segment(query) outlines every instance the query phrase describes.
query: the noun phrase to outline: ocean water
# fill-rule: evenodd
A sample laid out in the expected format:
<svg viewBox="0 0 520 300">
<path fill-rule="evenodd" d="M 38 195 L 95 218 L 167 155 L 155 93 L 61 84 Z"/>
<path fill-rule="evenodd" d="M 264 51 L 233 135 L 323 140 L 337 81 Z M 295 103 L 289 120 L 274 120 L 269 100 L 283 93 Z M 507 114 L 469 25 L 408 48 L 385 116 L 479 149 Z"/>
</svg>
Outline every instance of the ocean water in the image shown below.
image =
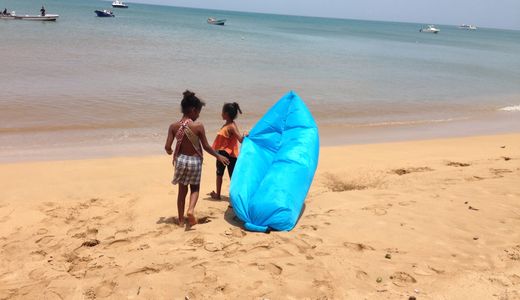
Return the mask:
<svg viewBox="0 0 520 300">
<path fill-rule="evenodd" d="M 110 8 L 110 2 L 93 0 L 85 1 L 50 0 L 45 2 L 47 13 L 61 15 L 57 22 L 37 22 L 0 19 L 0 160 L 48 159 L 93 155 L 160 154 L 168 125 L 180 118 L 179 107 L 182 91 L 190 88 L 208 103 L 201 115 L 211 141 L 220 123 L 220 108 L 225 101 L 238 101 L 245 112 L 237 121 L 245 131 L 279 98 L 289 90 L 294 90 L 304 99 L 316 118 L 325 144 L 367 142 L 401 139 L 516 131 L 520 130 L 520 31 L 480 28 L 476 31 L 459 30 L 456 26 L 438 25 L 441 31 L 438 35 L 420 33 L 421 24 L 331 19 L 205 10 L 129 3 L 130 9 L 113 9 L 116 18 L 96 18 L 94 9 Z M 42 1 L 1 0 L 0 5 L 21 14 L 38 14 Z M 213 26 L 205 23 L 209 16 L 228 19 L 226 26 Z"/>
</svg>

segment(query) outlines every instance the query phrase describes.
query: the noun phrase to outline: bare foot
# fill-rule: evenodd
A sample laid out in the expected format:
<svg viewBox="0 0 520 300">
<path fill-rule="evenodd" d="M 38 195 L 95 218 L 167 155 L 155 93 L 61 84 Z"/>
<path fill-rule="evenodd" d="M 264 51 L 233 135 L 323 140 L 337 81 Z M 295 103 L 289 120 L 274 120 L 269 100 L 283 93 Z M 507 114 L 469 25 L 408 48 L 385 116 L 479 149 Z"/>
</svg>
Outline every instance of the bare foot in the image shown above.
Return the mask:
<svg viewBox="0 0 520 300">
<path fill-rule="evenodd" d="M 188 213 L 187 216 L 189 226 L 193 226 L 197 224 L 197 220 L 193 214 L 192 213 Z"/>
<path fill-rule="evenodd" d="M 183 227 L 185 223 L 185 219 L 183 218 L 179 218 L 178 221 L 178 225 L 182 227 L 182 225 Z"/>
<path fill-rule="evenodd" d="M 211 198 L 216 200 L 220 200 L 221 198 L 222 197 L 215 192 L 213 190 L 210 194 Z"/>
</svg>

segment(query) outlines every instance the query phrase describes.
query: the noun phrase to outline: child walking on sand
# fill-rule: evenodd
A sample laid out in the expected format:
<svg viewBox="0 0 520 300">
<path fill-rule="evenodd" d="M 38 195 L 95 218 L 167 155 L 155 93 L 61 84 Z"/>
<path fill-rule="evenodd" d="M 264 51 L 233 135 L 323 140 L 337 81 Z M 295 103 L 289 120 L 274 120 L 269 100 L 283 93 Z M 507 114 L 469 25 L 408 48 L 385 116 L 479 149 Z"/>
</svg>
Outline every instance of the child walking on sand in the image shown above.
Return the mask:
<svg viewBox="0 0 520 300">
<path fill-rule="evenodd" d="M 197 202 L 199 194 L 203 155 L 202 148 L 211 155 L 215 156 L 220 163 L 224 165 L 229 165 L 229 159 L 219 154 L 208 144 L 203 124 L 196 121 L 205 103 L 198 98 L 193 92 L 186 90 L 183 94 L 181 105 L 183 115 L 180 121 L 173 123 L 169 126 L 165 149 L 168 154 L 173 156 L 173 161 L 175 168 L 172 184 L 179 184 L 177 203 L 178 211 L 178 221 L 180 226 L 184 225 L 185 200 L 188 190 L 188 184 L 190 187 L 190 195 L 189 206 L 187 212 L 188 225 L 193 227 L 197 222 L 194 213 L 195 206 Z M 172 151 L 172 144 L 175 137 L 176 141 L 175 149 Z"/>
<path fill-rule="evenodd" d="M 231 103 L 224 103 L 221 116 L 225 123 L 217 134 L 212 147 L 221 155 L 225 156 L 229 161 L 227 168 L 229 177 L 231 178 L 237 159 L 239 150 L 238 143 L 242 143 L 244 136 L 240 134 L 238 127 L 234 121 L 236 118 L 238 113 L 242 113 L 238 103 L 235 102 Z M 217 176 L 216 183 L 216 191 L 212 191 L 210 195 L 214 199 L 221 199 L 221 189 L 223 177 L 226 165 L 217 160 L 216 167 L 216 172 Z"/>
</svg>

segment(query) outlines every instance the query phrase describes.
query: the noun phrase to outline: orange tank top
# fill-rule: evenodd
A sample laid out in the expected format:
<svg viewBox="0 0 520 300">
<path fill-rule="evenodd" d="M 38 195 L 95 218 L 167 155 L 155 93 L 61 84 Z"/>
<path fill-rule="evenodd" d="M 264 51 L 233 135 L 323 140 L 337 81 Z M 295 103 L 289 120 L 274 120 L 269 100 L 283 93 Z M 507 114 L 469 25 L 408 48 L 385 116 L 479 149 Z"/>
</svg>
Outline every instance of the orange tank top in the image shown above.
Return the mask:
<svg viewBox="0 0 520 300">
<path fill-rule="evenodd" d="M 216 137 L 212 146 L 213 149 L 217 151 L 222 150 L 226 151 L 231 157 L 238 157 L 239 151 L 238 143 L 238 139 L 230 134 L 228 128 L 234 123 L 221 127 Z"/>
</svg>

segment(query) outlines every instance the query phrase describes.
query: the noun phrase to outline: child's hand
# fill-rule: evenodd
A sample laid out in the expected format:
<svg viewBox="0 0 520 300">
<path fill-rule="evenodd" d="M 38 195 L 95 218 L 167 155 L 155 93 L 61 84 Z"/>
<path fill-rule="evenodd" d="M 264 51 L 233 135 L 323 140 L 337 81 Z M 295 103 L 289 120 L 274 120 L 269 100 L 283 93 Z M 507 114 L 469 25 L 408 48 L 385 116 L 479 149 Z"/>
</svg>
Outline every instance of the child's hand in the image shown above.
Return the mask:
<svg viewBox="0 0 520 300">
<path fill-rule="evenodd" d="M 244 132 L 243 135 L 243 137 L 248 137 L 249 135 L 249 133 L 248 132 Z"/>
<path fill-rule="evenodd" d="M 217 157 L 217 161 L 218 160 L 222 163 L 227 166 L 228 164 L 229 166 L 229 159 L 224 156 L 223 156 L 219 154 Z"/>
<path fill-rule="evenodd" d="M 173 152 L 172 149 L 166 149 L 166 151 L 168 155 L 172 155 Z"/>
</svg>

